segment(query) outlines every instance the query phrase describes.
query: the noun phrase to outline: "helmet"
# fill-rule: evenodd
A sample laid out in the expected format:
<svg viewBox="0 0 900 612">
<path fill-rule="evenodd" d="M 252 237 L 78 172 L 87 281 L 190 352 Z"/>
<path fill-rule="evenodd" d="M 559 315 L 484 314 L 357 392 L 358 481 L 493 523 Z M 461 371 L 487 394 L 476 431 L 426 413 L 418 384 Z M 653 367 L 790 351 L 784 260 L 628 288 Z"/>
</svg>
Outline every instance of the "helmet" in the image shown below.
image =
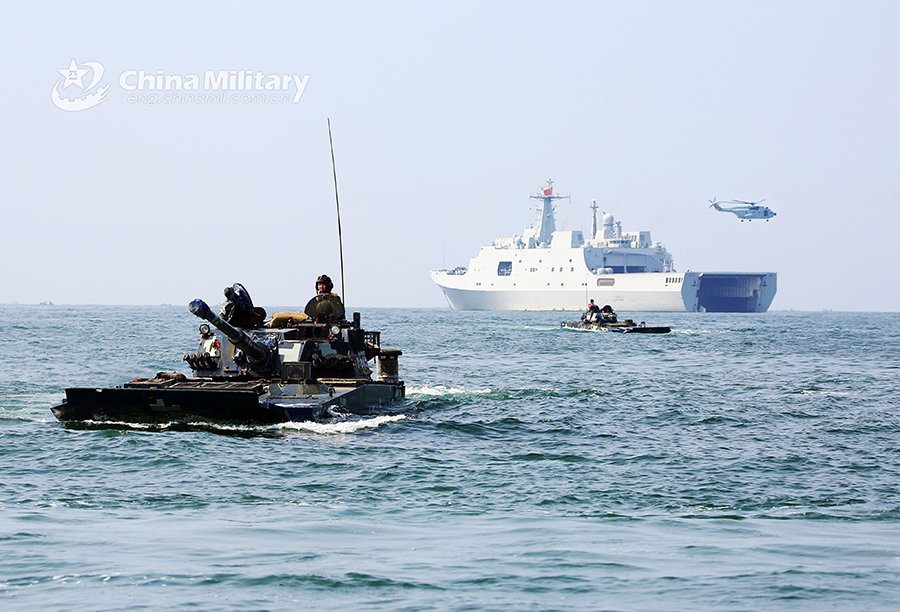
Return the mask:
<svg viewBox="0 0 900 612">
<path fill-rule="evenodd" d="M 317 278 L 316 283 L 316 289 L 318 292 L 318 284 L 325 284 L 326 290 L 325 288 L 326 293 L 331 293 L 334 285 L 332 281 L 329 276 L 323 274 Z"/>
</svg>

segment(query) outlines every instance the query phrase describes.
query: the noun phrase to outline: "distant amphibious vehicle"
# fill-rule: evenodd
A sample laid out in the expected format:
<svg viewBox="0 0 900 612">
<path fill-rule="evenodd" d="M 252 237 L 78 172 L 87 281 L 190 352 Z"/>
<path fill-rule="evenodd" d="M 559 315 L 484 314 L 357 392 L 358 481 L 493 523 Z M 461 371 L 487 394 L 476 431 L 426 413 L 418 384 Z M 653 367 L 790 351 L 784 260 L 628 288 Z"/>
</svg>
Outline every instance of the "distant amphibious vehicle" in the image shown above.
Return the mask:
<svg viewBox="0 0 900 612">
<path fill-rule="evenodd" d="M 667 326 L 648 326 L 643 322 L 637 324 L 631 319 L 619 320 L 617 315 L 608 304 L 601 309 L 592 306 L 592 310 L 582 315 L 580 321 L 562 321 L 561 327 L 573 329 L 580 329 L 596 331 L 604 331 L 624 333 L 649 333 L 656 334 L 669 333 L 672 329 Z"/>
<path fill-rule="evenodd" d="M 592 205 L 593 221 L 590 234 L 572 230 L 556 230 L 554 201 L 566 196 L 553 195 L 552 180 L 541 192 L 529 197 L 540 202 L 536 223 L 521 235 L 496 239 L 491 245 L 483 246 L 467 267 L 431 271 L 432 278 L 441 288 L 453 310 L 548 311 L 579 311 L 590 296 L 621 311 L 764 312 L 770 307 L 776 292 L 777 275 L 773 272 L 676 272 L 672 257 L 661 243 L 652 241 L 649 231 L 623 232 L 620 223 L 610 214 L 604 214 L 598 227 L 596 202 Z"/>
<path fill-rule="evenodd" d="M 200 343 L 197 352 L 183 355 L 193 372 L 193 378 L 177 372 L 161 372 L 149 379 L 138 378 L 114 388 L 69 388 L 62 403 L 50 409 L 61 422 L 86 421 L 106 421 L 145 424 L 209 422 L 231 424 L 272 424 L 281 422 L 313 420 L 333 416 L 333 411 L 360 414 L 373 414 L 405 397 L 405 385 L 398 375 L 398 358 L 402 351 L 381 347 L 380 332 L 363 330 L 358 312 L 347 321 L 340 298 L 329 291 L 316 295 L 302 312 L 278 313 L 265 323 L 265 310 L 253 307 L 248 293 L 239 283 L 225 290 L 226 300 L 217 317 L 203 300 L 196 299 L 189 304 L 190 312 L 209 323 L 200 324 Z M 377 360 L 375 379 L 367 362 Z"/>
</svg>

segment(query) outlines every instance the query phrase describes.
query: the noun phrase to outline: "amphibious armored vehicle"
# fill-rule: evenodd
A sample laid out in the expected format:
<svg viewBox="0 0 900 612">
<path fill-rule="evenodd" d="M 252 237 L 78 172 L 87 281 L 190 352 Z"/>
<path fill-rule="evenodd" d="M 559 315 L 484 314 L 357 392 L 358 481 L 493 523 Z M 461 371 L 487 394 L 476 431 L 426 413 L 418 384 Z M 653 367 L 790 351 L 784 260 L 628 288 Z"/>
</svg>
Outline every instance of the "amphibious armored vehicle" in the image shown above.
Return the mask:
<svg viewBox="0 0 900 612">
<path fill-rule="evenodd" d="M 341 300 L 330 292 L 311 299 L 304 312 L 277 313 L 265 323 L 265 310 L 253 307 L 248 293 L 239 283 L 225 290 L 226 300 L 217 317 L 203 300 L 195 299 L 189 305 L 190 312 L 209 323 L 200 324 L 200 342 L 197 352 L 183 355 L 194 376 L 163 371 L 148 379 L 137 378 L 114 388 L 69 388 L 62 403 L 50 409 L 59 421 L 107 421 L 146 424 L 209 422 L 232 424 L 264 424 L 321 419 L 341 411 L 357 414 L 373 414 L 405 397 L 405 387 L 397 372 L 400 350 L 381 347 L 380 332 L 363 330 L 358 312 L 347 321 Z M 376 359 L 377 372 L 374 380 L 369 362 Z"/>
<path fill-rule="evenodd" d="M 582 315 L 580 321 L 563 321 L 560 327 L 575 329 L 585 329 L 597 331 L 607 331 L 623 333 L 668 333 L 672 330 L 667 326 L 648 327 L 644 322 L 637 324 L 631 319 L 618 320 L 618 316 L 608 304 L 601 309 L 597 308 Z"/>
</svg>

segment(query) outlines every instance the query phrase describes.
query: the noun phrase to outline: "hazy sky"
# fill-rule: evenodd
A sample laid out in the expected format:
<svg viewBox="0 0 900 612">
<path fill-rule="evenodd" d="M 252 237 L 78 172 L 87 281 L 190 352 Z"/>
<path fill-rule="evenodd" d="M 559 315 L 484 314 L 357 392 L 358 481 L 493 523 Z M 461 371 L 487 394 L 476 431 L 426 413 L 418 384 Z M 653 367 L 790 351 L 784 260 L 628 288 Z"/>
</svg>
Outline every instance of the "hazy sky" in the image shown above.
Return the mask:
<svg viewBox="0 0 900 612">
<path fill-rule="evenodd" d="M 6 68 L 0 99 L 0 202 L 2 220 L 0 303 L 186 304 L 196 296 L 217 304 L 225 286 L 241 281 L 259 305 L 304 305 L 322 272 L 341 282 L 327 118 L 332 122 L 341 206 L 348 307 L 447 305 L 429 270 L 463 265 L 494 237 L 518 234 L 535 219 L 530 195 L 552 176 L 558 192 L 572 195 L 558 205 L 558 227 L 589 230 L 591 199 L 622 221 L 624 231 L 648 230 L 672 252 L 678 271 L 777 271 L 779 289 L 771 309 L 900 310 L 900 212 L 900 2 L 483 2 L 63 3 L 0 3 L 0 47 Z M 250 71 L 255 86 L 265 87 L 270 75 L 288 76 L 287 98 L 277 103 L 128 100 L 139 73 L 189 76 Z M 779 214 L 773 221 L 747 223 L 707 208 L 709 198 L 764 199 Z M 75 101 L 108 84 L 106 99 L 92 108 L 70 112 L 56 107 L 51 94 Z M 102 64 L 104 76 L 90 92 L 92 72 L 86 62 Z M 84 76 L 60 83 L 73 58 Z M 293 75 L 309 78 L 298 103 Z"/>
</svg>

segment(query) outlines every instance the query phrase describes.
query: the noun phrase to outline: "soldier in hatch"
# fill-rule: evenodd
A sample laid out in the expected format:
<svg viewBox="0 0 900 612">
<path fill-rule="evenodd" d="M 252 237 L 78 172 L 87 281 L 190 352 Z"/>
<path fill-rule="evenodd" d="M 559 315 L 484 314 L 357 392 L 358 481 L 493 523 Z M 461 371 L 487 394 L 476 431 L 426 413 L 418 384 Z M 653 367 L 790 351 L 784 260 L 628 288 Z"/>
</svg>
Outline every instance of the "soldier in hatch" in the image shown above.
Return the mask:
<svg viewBox="0 0 900 612">
<path fill-rule="evenodd" d="M 329 276 L 323 274 L 317 278 L 316 283 L 317 294 L 309 301 L 305 309 L 305 314 L 315 321 L 319 320 L 320 315 L 324 315 L 326 322 L 343 320 L 345 315 L 344 307 L 340 297 L 332 292 L 333 287 L 333 283 Z"/>
<path fill-rule="evenodd" d="M 595 303 L 593 299 L 591 299 L 588 306 L 587 311 L 581 315 L 581 320 L 584 321 L 594 322 L 600 319 L 599 318 L 600 308 Z"/>
</svg>

